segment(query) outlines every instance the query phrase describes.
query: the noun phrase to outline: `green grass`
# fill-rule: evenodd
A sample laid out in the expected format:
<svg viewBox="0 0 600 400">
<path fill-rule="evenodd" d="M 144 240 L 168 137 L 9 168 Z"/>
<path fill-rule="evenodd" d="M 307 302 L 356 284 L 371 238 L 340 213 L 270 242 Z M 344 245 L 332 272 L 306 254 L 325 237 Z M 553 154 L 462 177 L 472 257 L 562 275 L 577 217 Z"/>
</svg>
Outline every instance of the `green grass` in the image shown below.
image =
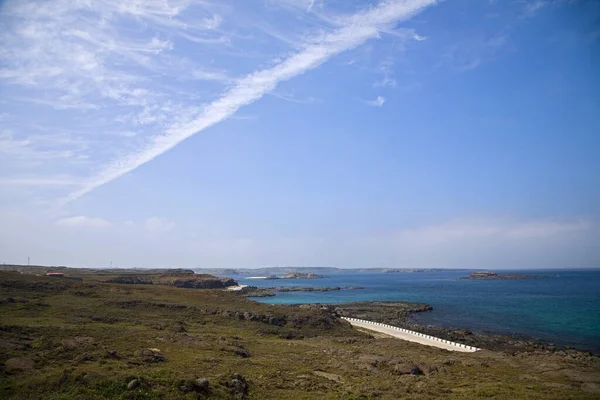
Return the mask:
<svg viewBox="0 0 600 400">
<path fill-rule="evenodd" d="M 232 398 L 229 383 L 236 372 L 245 376 L 249 386 L 248 399 L 462 399 L 485 398 L 543 399 L 598 398 L 598 393 L 586 393 L 580 388 L 600 366 L 597 358 L 571 359 L 557 355 L 533 354 L 514 356 L 490 352 L 474 353 L 455 353 L 394 339 L 374 339 L 321 310 L 269 305 L 253 302 L 224 291 L 181 289 L 160 285 L 123 285 L 102 283 L 106 275 L 83 274 L 83 282 L 0 272 L 0 364 L 17 357 L 33 360 L 35 365 L 33 369 L 16 370 L 3 367 L 0 373 L 0 398 L 27 399 L 161 399 Z M 274 317 L 287 321 L 282 327 L 235 317 L 235 312 Z M 394 374 L 394 365 L 398 363 L 417 364 L 426 373 L 422 376 Z M 164 362 L 146 362 L 135 351 L 146 348 L 158 348 L 165 358 Z M 211 389 L 209 393 L 184 392 L 199 377 L 209 379 Z M 360 360 L 363 355 L 385 356 L 384 361 L 373 367 Z M 141 384 L 136 390 L 126 390 L 131 379 L 140 379 Z M 339 380 L 318 376 L 315 371 L 338 375 Z M 242 348 L 251 355 L 245 358 L 235 352 Z M 580 379 L 572 371 L 589 373 Z"/>
</svg>

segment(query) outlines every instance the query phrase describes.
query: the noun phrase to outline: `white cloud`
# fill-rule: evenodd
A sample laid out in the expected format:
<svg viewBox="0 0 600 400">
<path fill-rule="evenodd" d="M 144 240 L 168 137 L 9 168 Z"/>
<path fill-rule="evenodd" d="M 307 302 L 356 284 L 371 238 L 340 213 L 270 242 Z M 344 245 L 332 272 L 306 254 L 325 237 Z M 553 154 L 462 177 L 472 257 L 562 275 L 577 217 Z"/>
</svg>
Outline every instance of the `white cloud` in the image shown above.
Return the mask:
<svg viewBox="0 0 600 400">
<path fill-rule="evenodd" d="M 62 219 L 56 221 L 56 225 L 60 227 L 73 228 L 105 228 L 111 226 L 111 223 L 103 219 L 99 218 L 92 218 L 84 216 L 75 216 Z"/>
<path fill-rule="evenodd" d="M 367 105 L 375 107 L 381 107 L 383 106 L 385 102 L 385 98 L 381 96 L 378 96 L 376 99 L 364 102 L 367 104 Z"/>
<path fill-rule="evenodd" d="M 427 40 L 427 37 L 416 34 L 414 34 L 413 37 L 414 40 L 418 41 L 422 41 Z"/>
<path fill-rule="evenodd" d="M 287 101 L 299 104 L 313 104 L 322 101 L 313 97 L 299 97 L 292 93 L 282 92 L 278 92 L 274 91 L 269 94 L 280 99 Z"/>
<path fill-rule="evenodd" d="M 223 19 L 220 15 L 215 14 L 213 17 L 209 18 L 203 20 L 202 26 L 207 29 L 214 29 L 218 28 L 221 24 Z"/>
<path fill-rule="evenodd" d="M 379 68 L 378 72 L 382 75 L 382 79 L 374 83 L 374 87 L 391 87 L 393 88 L 397 86 L 397 82 L 394 77 L 394 73 L 393 68 L 394 63 L 392 58 L 388 58 L 382 62 Z"/>
<path fill-rule="evenodd" d="M 494 269 L 596 267 L 600 264 L 600 248 L 598 244 L 600 225 L 598 219 L 544 219 L 522 220 L 499 218 L 466 219 L 407 228 L 398 227 L 396 231 L 369 233 L 363 229 L 355 235 L 344 229 L 328 233 L 313 231 L 309 236 L 287 231 L 265 236 L 255 235 L 249 236 L 233 232 L 212 232 L 195 227 L 191 233 L 182 227 L 165 234 L 147 232 L 145 224 L 117 223 L 105 229 L 90 229 L 85 235 L 81 234 L 83 228 L 58 228 L 54 220 L 50 221 L 39 215 L 13 213 L 0 210 L 0 219 L 5 229 L 0 229 L 0 253 L 4 262 L 17 262 L 30 256 L 42 263 L 59 265 L 86 266 L 108 265 L 109 259 L 122 266 L 171 267 L 212 265 L 216 267 L 228 268 L 243 265 L 254 267 L 269 265 L 313 265 L 346 267 L 469 268 Z M 152 219 L 160 233 L 173 224 L 163 218 Z M 89 219 L 78 217 L 72 221 L 86 221 Z M 70 221 L 69 227 L 81 225 Z"/>
<path fill-rule="evenodd" d="M 175 227 L 175 223 L 167 218 L 155 217 L 149 217 L 145 222 L 145 227 L 148 231 L 156 233 L 162 232 L 166 232 L 170 231 Z"/>
<path fill-rule="evenodd" d="M 380 31 L 388 29 L 394 24 L 411 17 L 425 8 L 436 3 L 436 0 L 417 0 L 407 1 L 393 0 L 382 2 L 374 8 L 340 19 L 340 28 L 309 40 L 300 46 L 302 49 L 273 67 L 257 71 L 240 80 L 230 89 L 204 108 L 200 115 L 188 122 L 176 122 L 167 127 L 163 135 L 155 136 L 148 144 L 123 158 L 115 161 L 106 167 L 96 176 L 90 179 L 78 190 L 71 193 L 65 201 L 71 201 L 135 169 L 176 146 L 184 140 L 232 116 L 242 107 L 258 100 L 274 89 L 279 83 L 293 78 L 319 66 L 335 55 L 356 47 L 370 39 L 378 37 Z"/>
</svg>

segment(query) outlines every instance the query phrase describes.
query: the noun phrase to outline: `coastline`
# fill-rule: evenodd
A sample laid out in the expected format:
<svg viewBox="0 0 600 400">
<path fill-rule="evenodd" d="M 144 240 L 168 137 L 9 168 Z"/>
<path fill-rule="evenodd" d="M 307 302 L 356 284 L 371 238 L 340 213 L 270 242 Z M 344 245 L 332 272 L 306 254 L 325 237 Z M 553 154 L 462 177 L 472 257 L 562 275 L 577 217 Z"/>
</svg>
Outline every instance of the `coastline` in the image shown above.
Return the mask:
<svg viewBox="0 0 600 400">
<path fill-rule="evenodd" d="M 425 325 L 415 320 L 414 315 L 421 313 L 432 311 L 432 307 L 425 303 L 386 301 L 366 301 L 335 304 L 306 304 L 288 305 L 292 307 L 316 307 L 326 310 L 336 316 L 362 319 L 391 325 L 447 340 L 461 343 L 471 346 L 493 351 L 499 351 L 510 354 L 527 353 L 557 354 L 577 358 L 592 356 L 596 357 L 600 355 L 587 349 L 580 349 L 567 346 L 558 346 L 550 342 L 524 335 L 509 335 L 490 332 L 476 333 L 467 328 L 450 328 L 434 325 Z"/>
<path fill-rule="evenodd" d="M 392 301 L 406 301 L 431 304 L 435 309 L 428 313 L 414 313 L 411 317 L 393 322 L 395 312 L 377 321 L 451 340 L 463 340 L 476 346 L 503 349 L 507 351 L 576 349 L 600 355 L 600 347 L 597 340 L 600 324 L 598 284 L 600 277 L 597 272 L 548 271 L 511 270 L 506 272 L 512 274 L 552 276 L 547 279 L 499 279 L 481 280 L 459 279 L 465 275 L 458 272 L 445 272 L 432 275 L 416 274 L 410 276 L 394 274 L 383 277 L 379 274 L 335 275 L 328 280 L 307 284 L 311 286 L 334 286 L 361 285 L 365 290 L 357 292 L 347 291 L 323 293 L 279 293 L 274 297 L 256 300 L 270 304 L 337 304 L 353 302 Z"/>
</svg>

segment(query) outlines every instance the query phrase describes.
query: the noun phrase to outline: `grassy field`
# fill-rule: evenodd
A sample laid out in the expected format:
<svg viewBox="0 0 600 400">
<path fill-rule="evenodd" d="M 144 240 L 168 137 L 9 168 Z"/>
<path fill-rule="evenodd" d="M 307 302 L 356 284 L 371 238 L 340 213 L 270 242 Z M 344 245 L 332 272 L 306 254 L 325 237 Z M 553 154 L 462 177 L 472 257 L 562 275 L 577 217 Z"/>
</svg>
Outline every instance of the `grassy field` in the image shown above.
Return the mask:
<svg viewBox="0 0 600 400">
<path fill-rule="evenodd" d="M 161 285 L 131 285 L 102 283 L 109 274 L 88 272 L 77 274 L 83 281 L 32 275 L 0 271 L 0 398 L 23 399 L 221 399 L 238 398 L 261 399 L 460 399 L 488 398 L 511 399 L 598 399 L 600 395 L 600 360 L 596 357 L 576 352 L 506 354 L 498 352 L 456 353 L 357 331 L 345 322 L 318 307 L 294 307 L 260 304 L 222 290 L 185 289 Z"/>
</svg>

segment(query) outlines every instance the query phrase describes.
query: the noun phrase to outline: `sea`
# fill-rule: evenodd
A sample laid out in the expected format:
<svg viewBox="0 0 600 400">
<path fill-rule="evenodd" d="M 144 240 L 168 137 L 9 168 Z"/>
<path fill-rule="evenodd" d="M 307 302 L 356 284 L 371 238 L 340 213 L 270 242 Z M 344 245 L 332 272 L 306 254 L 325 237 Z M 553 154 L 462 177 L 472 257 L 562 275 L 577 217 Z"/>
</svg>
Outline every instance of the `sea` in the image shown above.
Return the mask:
<svg viewBox="0 0 600 400">
<path fill-rule="evenodd" d="M 528 271 L 522 270 L 500 271 L 506 273 L 545 275 L 549 277 L 534 279 L 498 280 L 478 280 L 460 279 L 468 276 L 471 271 L 448 271 L 397 273 L 335 273 L 321 279 L 263 280 L 241 275 L 231 276 L 241 284 L 261 287 L 288 286 L 339 287 L 359 286 L 365 289 L 319 292 L 291 292 L 277 293 L 275 297 L 255 298 L 256 301 L 275 304 L 297 304 L 316 303 L 331 304 L 362 301 L 403 301 L 427 303 L 433 307 L 433 311 L 414 314 L 414 319 L 421 324 L 466 329 L 479 333 L 490 333 L 525 336 L 563 347 L 567 346 L 600 354 L 600 269 L 573 270 L 542 270 Z"/>
</svg>

